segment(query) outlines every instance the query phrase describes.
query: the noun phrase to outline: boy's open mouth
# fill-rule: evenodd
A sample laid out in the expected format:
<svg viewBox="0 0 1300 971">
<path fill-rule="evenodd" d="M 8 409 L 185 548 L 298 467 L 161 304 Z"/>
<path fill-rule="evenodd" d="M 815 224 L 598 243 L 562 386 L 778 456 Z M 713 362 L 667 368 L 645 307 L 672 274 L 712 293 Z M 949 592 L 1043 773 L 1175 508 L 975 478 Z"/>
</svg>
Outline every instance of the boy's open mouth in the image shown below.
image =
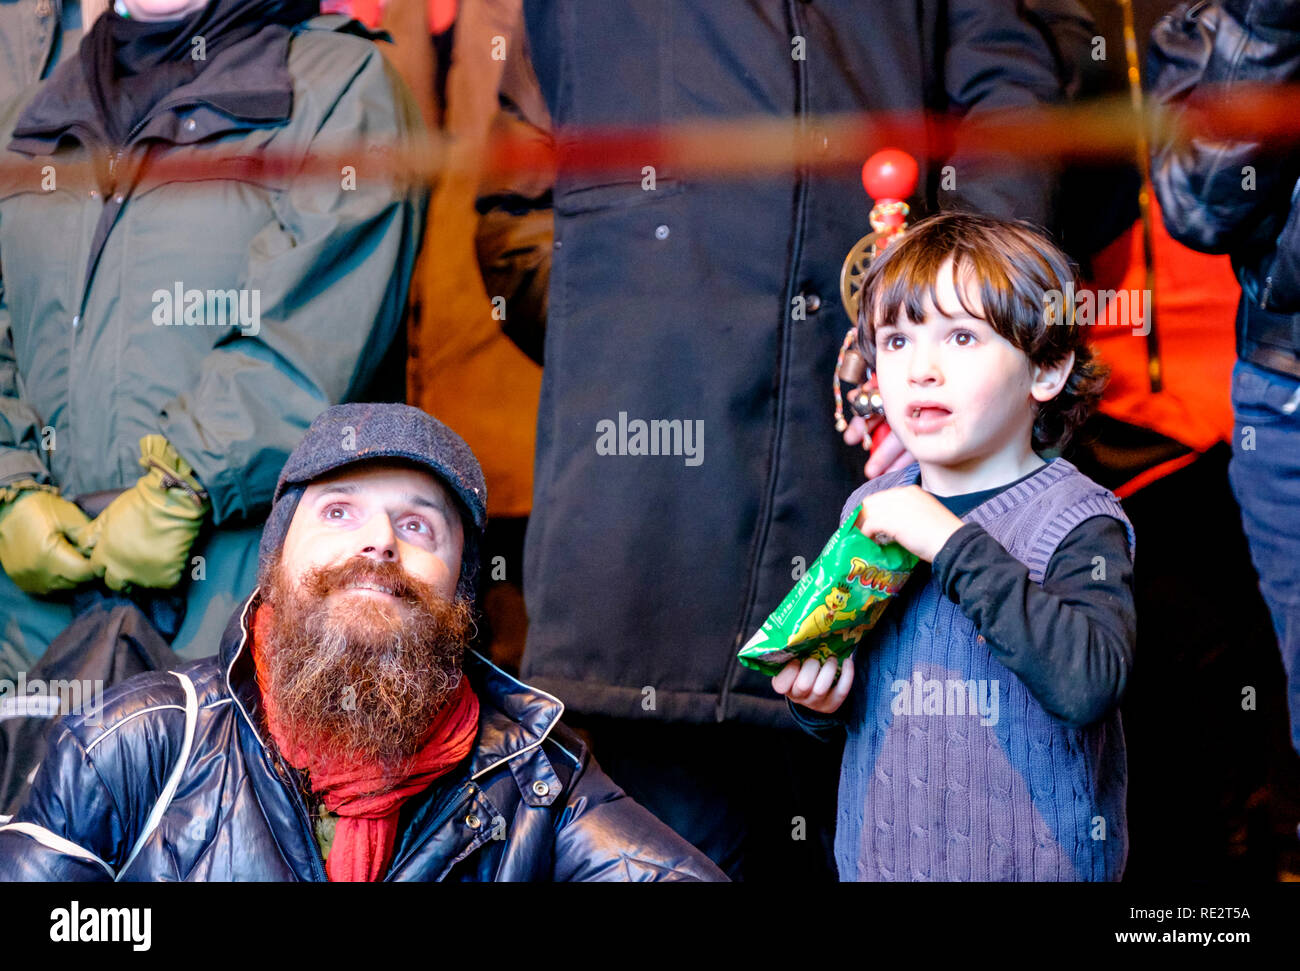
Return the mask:
<svg viewBox="0 0 1300 971">
<path fill-rule="evenodd" d="M 915 433 L 924 434 L 938 430 L 952 414 L 951 409 L 938 403 L 922 401 L 910 404 L 905 414 L 907 422 Z"/>
</svg>

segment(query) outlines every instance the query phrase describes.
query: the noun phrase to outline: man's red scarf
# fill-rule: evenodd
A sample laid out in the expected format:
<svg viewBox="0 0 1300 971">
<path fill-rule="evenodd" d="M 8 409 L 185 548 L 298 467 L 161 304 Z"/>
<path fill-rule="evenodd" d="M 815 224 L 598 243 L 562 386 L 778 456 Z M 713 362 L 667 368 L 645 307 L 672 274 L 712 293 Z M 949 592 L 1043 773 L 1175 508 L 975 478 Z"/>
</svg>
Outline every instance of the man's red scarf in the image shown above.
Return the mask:
<svg viewBox="0 0 1300 971">
<path fill-rule="evenodd" d="M 407 774 L 396 787 L 377 795 L 366 795 L 385 785 L 380 769 L 374 765 L 320 757 L 309 744 L 291 750 L 283 744 L 276 706 L 268 689 L 269 678 L 258 643 L 265 643 L 271 620 L 271 606 L 263 602 L 254 614 L 252 650 L 268 728 L 284 756 L 292 765 L 309 773 L 312 791 L 322 798 L 327 810 L 340 816 L 326 866 L 329 881 L 374 882 L 382 879 L 390 863 L 397 834 L 399 812 L 406 799 L 426 789 L 433 781 L 455 767 L 470 753 L 478 728 L 479 702 L 465 676 L 434 720 Z"/>
</svg>

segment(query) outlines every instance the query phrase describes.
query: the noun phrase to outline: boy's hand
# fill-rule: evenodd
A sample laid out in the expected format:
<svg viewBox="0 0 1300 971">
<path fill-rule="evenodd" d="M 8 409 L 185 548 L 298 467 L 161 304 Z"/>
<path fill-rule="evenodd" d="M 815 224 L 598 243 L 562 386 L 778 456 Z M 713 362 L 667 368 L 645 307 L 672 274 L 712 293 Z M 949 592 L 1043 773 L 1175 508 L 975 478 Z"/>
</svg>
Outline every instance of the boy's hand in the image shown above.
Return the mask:
<svg viewBox="0 0 1300 971">
<path fill-rule="evenodd" d="M 855 525 L 866 535 L 876 541 L 892 539 L 922 559 L 931 562 L 954 532 L 963 525 L 963 521 L 947 510 L 940 502 L 917 485 L 911 485 L 882 491 L 866 498 L 863 509 Z"/>
<path fill-rule="evenodd" d="M 876 448 L 871 446 L 871 436 L 885 419 L 881 416 L 873 416 L 869 422 L 856 414 L 850 421 L 843 437 L 846 444 L 853 445 L 862 444 L 864 449 L 871 449 L 870 456 L 864 467 L 864 475 L 868 480 L 888 472 L 906 467 L 916 461 L 892 429 Z"/>
<path fill-rule="evenodd" d="M 797 704 L 823 714 L 832 714 L 841 707 L 851 690 L 854 678 L 852 654 L 840 661 L 833 657 L 820 662 L 811 658 L 803 661 L 791 660 L 772 680 L 773 689 Z M 840 673 L 837 681 L 836 676 L 837 668 Z"/>
</svg>

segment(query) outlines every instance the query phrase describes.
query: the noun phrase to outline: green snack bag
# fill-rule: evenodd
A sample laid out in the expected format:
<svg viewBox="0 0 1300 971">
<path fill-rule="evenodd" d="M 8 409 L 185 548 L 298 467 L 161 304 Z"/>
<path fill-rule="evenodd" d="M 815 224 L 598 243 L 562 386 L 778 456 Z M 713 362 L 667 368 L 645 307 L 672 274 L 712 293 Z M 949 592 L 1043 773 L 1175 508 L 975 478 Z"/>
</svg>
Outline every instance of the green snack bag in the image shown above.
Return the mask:
<svg viewBox="0 0 1300 971">
<path fill-rule="evenodd" d="M 919 558 L 895 542 L 881 547 L 855 527 L 861 512 L 861 505 L 835 532 L 813 564 L 737 655 L 742 665 L 773 677 L 791 660 L 842 658 L 850 654 L 867 631 L 874 626 L 892 597 L 902 588 Z"/>
</svg>

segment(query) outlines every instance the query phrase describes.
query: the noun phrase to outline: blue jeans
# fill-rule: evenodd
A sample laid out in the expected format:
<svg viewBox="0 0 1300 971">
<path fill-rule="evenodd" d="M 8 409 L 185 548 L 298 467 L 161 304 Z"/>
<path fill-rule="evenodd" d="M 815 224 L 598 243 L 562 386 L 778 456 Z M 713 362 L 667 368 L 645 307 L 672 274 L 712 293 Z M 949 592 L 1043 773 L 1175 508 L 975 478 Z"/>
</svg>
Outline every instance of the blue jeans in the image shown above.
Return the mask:
<svg viewBox="0 0 1300 971">
<path fill-rule="evenodd" d="M 1271 613 L 1286 674 L 1292 744 L 1300 753 L 1300 381 L 1239 360 L 1234 367 L 1231 396 L 1236 428 L 1229 474 L 1234 494 L 1239 504 L 1254 566 L 1260 577 L 1260 589 Z"/>
</svg>

